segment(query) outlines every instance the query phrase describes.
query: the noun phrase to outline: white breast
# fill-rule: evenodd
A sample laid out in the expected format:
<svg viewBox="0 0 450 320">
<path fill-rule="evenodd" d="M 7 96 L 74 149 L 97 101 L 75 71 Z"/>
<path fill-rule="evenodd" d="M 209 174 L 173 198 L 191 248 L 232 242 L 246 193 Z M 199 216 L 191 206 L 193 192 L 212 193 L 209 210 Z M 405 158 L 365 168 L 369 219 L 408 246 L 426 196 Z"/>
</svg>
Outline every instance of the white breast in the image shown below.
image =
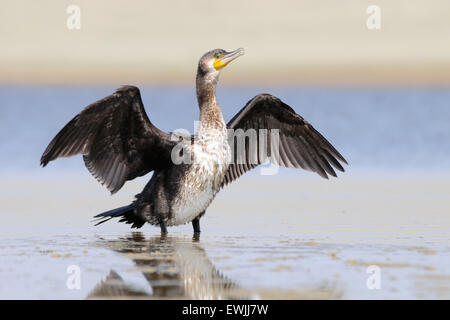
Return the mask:
<svg viewBox="0 0 450 320">
<path fill-rule="evenodd" d="M 226 171 L 231 161 L 231 153 L 227 138 L 227 133 L 226 129 L 210 129 L 201 133 L 195 141 L 192 147 L 195 161 L 186 175 L 178 198 L 175 205 L 172 209 L 173 217 L 168 223 L 168 225 L 177 225 L 186 223 L 191 221 L 207 208 L 219 190 Z"/>
</svg>

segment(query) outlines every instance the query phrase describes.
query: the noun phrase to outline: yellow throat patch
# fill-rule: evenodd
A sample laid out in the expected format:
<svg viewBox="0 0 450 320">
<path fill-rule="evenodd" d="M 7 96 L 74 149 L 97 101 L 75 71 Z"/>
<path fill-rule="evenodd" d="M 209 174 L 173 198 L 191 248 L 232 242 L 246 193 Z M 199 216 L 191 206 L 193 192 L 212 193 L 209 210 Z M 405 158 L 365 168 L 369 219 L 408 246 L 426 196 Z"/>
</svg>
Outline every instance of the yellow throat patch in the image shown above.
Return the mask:
<svg viewBox="0 0 450 320">
<path fill-rule="evenodd" d="M 232 61 L 230 61 L 226 63 L 223 63 L 220 58 L 216 58 L 213 64 L 213 65 L 216 70 L 220 70 L 221 69 L 227 65 Z"/>
</svg>

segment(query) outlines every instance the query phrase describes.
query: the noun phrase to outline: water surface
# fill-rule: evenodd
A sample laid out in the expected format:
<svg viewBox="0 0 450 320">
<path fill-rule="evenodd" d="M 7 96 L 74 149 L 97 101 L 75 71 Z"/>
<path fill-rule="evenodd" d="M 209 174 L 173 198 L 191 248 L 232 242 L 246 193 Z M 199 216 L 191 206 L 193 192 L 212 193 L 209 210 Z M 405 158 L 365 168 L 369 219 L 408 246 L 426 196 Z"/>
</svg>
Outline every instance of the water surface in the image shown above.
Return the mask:
<svg viewBox="0 0 450 320">
<path fill-rule="evenodd" d="M 58 160 L 44 169 L 39 168 L 39 158 L 51 138 L 84 106 L 112 92 L 113 88 L 99 87 L 0 87 L 0 173 L 2 177 L 0 199 L 2 224 L 0 228 L 0 299 L 108 299 L 112 298 L 167 299 L 265 298 L 282 299 L 385 299 L 450 298 L 450 143 L 449 109 L 450 89 L 390 88 L 357 89 L 297 88 L 219 88 L 218 95 L 226 119 L 230 119 L 250 98 L 260 92 L 268 91 L 280 97 L 310 122 L 340 150 L 350 163 L 346 173 L 328 181 L 305 171 L 283 169 L 275 176 L 260 176 L 258 170 L 254 170 L 220 192 L 202 220 L 202 236 L 194 241 L 190 224 L 169 229 L 169 235 L 162 238 L 157 227 L 146 226 L 137 232 L 131 232 L 129 226 L 112 222 L 94 228 L 90 218 L 97 213 L 129 203 L 135 194 L 141 191 L 149 177 L 143 177 L 127 183 L 119 193 L 112 196 L 90 176 L 79 157 Z M 192 132 L 198 112 L 192 87 L 142 87 L 142 98 L 152 122 L 165 131 L 185 127 Z M 377 266 L 381 273 L 381 289 L 369 289 L 370 266 Z M 80 288 L 71 289 L 68 283 L 73 265 L 80 270 Z"/>
</svg>

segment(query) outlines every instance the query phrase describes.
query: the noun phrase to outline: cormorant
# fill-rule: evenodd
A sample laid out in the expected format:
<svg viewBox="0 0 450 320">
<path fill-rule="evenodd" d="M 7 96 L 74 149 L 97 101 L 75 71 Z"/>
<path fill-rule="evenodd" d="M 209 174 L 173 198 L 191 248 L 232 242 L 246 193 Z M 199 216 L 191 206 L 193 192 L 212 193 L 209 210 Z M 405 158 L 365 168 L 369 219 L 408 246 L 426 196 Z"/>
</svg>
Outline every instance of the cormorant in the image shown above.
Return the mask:
<svg viewBox="0 0 450 320">
<path fill-rule="evenodd" d="M 123 86 L 112 94 L 88 106 L 70 121 L 52 140 L 41 157 L 41 165 L 45 167 L 49 162 L 58 158 L 82 154 L 86 166 L 92 175 L 113 194 L 121 188 L 125 182 L 153 171 L 153 175 L 144 189 L 131 204 L 96 215 L 101 220 L 98 224 L 115 217 L 135 228 L 140 228 L 145 222 L 160 226 L 162 232 L 167 233 L 166 227 L 192 222 L 194 233 L 200 233 L 199 220 L 221 187 L 235 180 L 246 172 L 265 162 L 269 158 L 271 162 L 285 167 L 300 168 L 315 172 L 326 179 L 329 175 L 337 177 L 333 167 L 343 172 L 340 162 L 347 163 L 343 156 L 315 129 L 289 106 L 270 94 L 260 94 L 251 99 L 226 125 L 215 92 L 221 70 L 232 61 L 244 54 L 243 48 L 231 52 L 220 49 L 210 51 L 203 55 L 199 61 L 196 79 L 196 90 L 200 113 L 200 124 L 196 135 L 188 138 L 163 132 L 152 124 L 145 111 L 139 89 L 134 86 Z M 239 129 L 245 134 L 240 144 L 234 144 L 236 137 L 229 134 Z M 193 161 L 179 161 L 179 157 Z"/>
</svg>

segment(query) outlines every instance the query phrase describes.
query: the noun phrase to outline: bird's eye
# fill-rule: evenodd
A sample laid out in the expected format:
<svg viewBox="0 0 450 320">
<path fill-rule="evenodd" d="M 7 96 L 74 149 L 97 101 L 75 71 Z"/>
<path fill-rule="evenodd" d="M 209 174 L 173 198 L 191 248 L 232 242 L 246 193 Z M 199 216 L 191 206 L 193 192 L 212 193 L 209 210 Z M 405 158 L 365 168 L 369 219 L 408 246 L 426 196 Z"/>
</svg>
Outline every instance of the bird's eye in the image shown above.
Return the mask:
<svg viewBox="0 0 450 320">
<path fill-rule="evenodd" d="M 220 54 L 218 52 L 216 55 L 215 53 L 215 57 L 217 60 L 220 56 Z"/>
</svg>

